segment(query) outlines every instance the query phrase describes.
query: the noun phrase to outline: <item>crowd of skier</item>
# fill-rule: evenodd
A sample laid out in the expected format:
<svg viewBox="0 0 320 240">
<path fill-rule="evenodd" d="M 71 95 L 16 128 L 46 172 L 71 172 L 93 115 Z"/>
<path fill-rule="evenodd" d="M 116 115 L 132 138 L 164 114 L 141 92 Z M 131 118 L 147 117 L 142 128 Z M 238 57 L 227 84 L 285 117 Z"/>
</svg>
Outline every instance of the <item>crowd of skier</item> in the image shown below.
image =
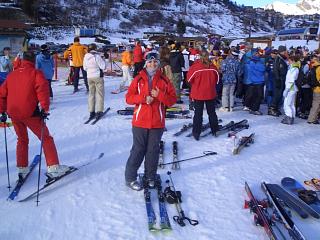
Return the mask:
<svg viewBox="0 0 320 240">
<path fill-rule="evenodd" d="M 127 185 L 134 190 L 141 190 L 142 186 L 137 179 L 137 170 L 145 159 L 145 174 L 150 186 L 154 185 L 159 156 L 159 145 L 165 126 L 165 109 L 175 104 L 183 104 L 182 95 L 189 95 L 189 108 L 194 111 L 192 134 L 195 140 L 199 140 L 202 127 L 204 104 L 208 115 L 211 132 L 214 136 L 219 129 L 216 107 L 223 112 L 231 112 L 235 110 L 235 97 L 241 98 L 243 110 L 255 115 L 263 115 L 259 105 L 265 102 L 268 106 L 268 115 L 279 117 L 283 105 L 284 117 L 280 123 L 292 125 L 295 117 L 306 119 L 309 124 L 319 124 L 320 100 L 320 51 L 311 52 L 301 47 L 288 49 L 284 46 L 279 46 L 278 49 L 268 47 L 264 49 L 254 48 L 248 43 L 234 47 L 204 46 L 190 46 L 169 40 L 164 46 L 156 47 L 151 44 L 144 48 L 137 38 L 133 47 L 129 44 L 121 55 L 123 78 L 118 90 L 127 90 L 126 103 L 135 106 L 132 122 L 133 144 L 126 167 L 125 176 Z M 27 128 L 31 129 L 42 141 L 48 168 L 48 176 L 55 177 L 65 174 L 69 168 L 60 164 L 54 142 L 42 120 L 48 115 L 50 101 L 49 97 L 54 98 L 51 83 L 54 71 L 54 63 L 48 47 L 45 43 L 37 57 L 31 50 L 19 55 L 14 62 L 10 61 L 10 48 L 4 48 L 0 61 L 0 78 L 1 82 L 0 103 L 1 122 L 6 122 L 7 114 L 11 117 L 13 125 L 18 137 L 17 150 L 17 160 L 18 172 L 21 177 L 28 173 L 28 141 Z M 88 95 L 89 119 L 100 119 L 104 112 L 104 72 L 107 68 L 107 56 L 101 56 L 95 44 L 81 45 L 79 37 L 75 37 L 74 42 L 64 53 L 64 58 L 70 62 L 71 72 L 68 83 L 74 86 L 73 94 L 79 91 L 79 78 L 81 70 Z"/>
</svg>

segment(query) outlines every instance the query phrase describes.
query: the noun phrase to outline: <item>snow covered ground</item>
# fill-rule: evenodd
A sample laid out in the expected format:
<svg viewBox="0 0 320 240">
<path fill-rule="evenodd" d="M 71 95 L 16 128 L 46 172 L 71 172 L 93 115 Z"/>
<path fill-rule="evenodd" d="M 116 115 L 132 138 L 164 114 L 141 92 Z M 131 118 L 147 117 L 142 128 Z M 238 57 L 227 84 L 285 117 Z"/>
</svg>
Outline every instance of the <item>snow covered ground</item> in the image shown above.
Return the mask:
<svg viewBox="0 0 320 240">
<path fill-rule="evenodd" d="M 182 228 L 171 219 L 177 213 L 173 205 L 167 205 L 173 232 L 152 234 L 148 231 L 143 192 L 134 192 L 124 185 L 124 168 L 132 144 L 131 123 L 127 116 L 116 115 L 116 110 L 125 108 L 124 92 L 115 96 L 109 93 L 120 84 L 120 77 L 105 77 L 105 105 L 112 108 L 106 117 L 94 126 L 82 124 L 88 116 L 87 103 L 87 96 L 81 79 L 81 91 L 73 96 L 71 86 L 64 86 L 68 70 L 59 68 L 59 81 L 53 83 L 54 99 L 50 119 L 47 123 L 56 143 L 61 163 L 76 166 L 96 159 L 100 153 L 104 152 L 104 157 L 83 168 L 62 180 L 40 195 L 39 207 L 33 200 L 22 203 L 5 201 L 8 195 L 4 145 L 2 139 L 0 143 L 0 214 L 1 218 L 0 231 L 0 240 L 39 240 L 60 239 L 73 240 L 80 239 L 93 240 L 102 239 L 123 240 L 148 239 L 253 240 L 268 240 L 263 228 L 254 226 L 253 215 L 243 208 L 244 201 L 247 197 L 244 188 L 245 180 L 252 187 L 254 194 L 261 198 L 265 197 L 259 187 L 262 181 L 279 183 L 283 177 L 290 176 L 300 181 L 320 176 L 319 147 L 320 126 L 310 125 L 298 118 L 293 126 L 280 124 L 281 119 L 268 116 L 254 116 L 240 110 L 229 113 L 217 113 L 225 124 L 231 120 L 237 121 L 245 118 L 249 120 L 250 128 L 238 136 L 248 135 L 252 132 L 256 132 L 255 143 L 241 152 L 238 156 L 232 156 L 233 140 L 224 135 L 215 138 L 211 136 L 202 139 L 198 142 L 183 135 L 179 137 L 171 136 L 184 125 L 192 120 L 167 120 L 168 131 L 164 133 L 165 149 L 165 161 L 169 162 L 172 158 L 171 142 L 177 139 L 179 146 L 179 159 L 196 156 L 208 150 L 216 151 L 219 155 L 181 163 L 181 171 L 173 171 L 172 176 L 177 189 L 182 191 L 182 206 L 186 215 L 199 221 L 199 225 L 195 227 L 188 225 Z M 320 238 L 320 221 L 313 219 L 302 220 L 293 212 L 294 219 L 308 240 L 316 240 Z M 16 137 L 14 131 L 12 127 L 7 131 L 11 185 L 16 180 L 15 157 Z M 17 200 L 36 190 L 36 170 L 21 191 Z M 39 143 L 31 133 L 29 159 L 39 152 Z M 167 168 L 159 171 L 164 182 L 167 178 L 166 172 L 171 168 Z M 158 207 L 154 203 L 154 208 L 158 216 Z M 45 163 L 41 170 L 45 173 Z M 46 178 L 42 175 L 42 183 Z M 265 106 L 261 109 L 266 112 Z"/>
</svg>

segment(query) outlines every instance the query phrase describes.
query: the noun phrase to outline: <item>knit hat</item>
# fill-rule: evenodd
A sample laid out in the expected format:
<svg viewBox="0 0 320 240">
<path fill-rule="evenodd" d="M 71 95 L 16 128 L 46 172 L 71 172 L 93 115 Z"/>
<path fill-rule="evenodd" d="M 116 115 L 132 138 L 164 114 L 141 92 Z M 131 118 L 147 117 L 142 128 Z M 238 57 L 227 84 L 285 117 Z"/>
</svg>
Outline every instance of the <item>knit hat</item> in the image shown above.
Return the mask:
<svg viewBox="0 0 320 240">
<path fill-rule="evenodd" d="M 150 61 L 155 60 L 157 61 L 159 66 L 160 66 L 160 57 L 158 52 L 156 51 L 150 51 L 146 54 L 145 59 L 145 63 L 144 68 L 146 67 L 147 63 L 152 62 Z"/>
<path fill-rule="evenodd" d="M 34 53 L 35 52 L 28 50 L 30 51 L 23 52 L 23 60 L 29 61 L 33 63 L 35 62 L 35 57 L 36 57 Z"/>
<path fill-rule="evenodd" d="M 97 45 L 94 43 L 92 43 L 88 45 L 88 50 L 89 52 L 93 50 L 96 50 L 97 49 Z"/>
<path fill-rule="evenodd" d="M 278 47 L 278 51 L 279 53 L 287 51 L 287 50 L 286 46 L 281 45 Z"/>
<path fill-rule="evenodd" d="M 49 50 L 48 45 L 44 44 L 40 46 L 40 48 L 42 52 L 47 51 Z"/>
</svg>

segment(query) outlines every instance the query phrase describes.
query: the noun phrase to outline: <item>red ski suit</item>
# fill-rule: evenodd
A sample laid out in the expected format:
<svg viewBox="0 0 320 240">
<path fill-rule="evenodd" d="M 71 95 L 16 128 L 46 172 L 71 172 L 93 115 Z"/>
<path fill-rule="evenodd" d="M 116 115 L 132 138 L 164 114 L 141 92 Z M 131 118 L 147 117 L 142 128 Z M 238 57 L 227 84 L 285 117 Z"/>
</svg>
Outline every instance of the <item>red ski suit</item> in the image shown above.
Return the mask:
<svg viewBox="0 0 320 240">
<path fill-rule="evenodd" d="M 151 104 L 146 104 L 146 97 L 151 95 L 149 89 L 148 76 L 144 68 L 134 79 L 131 84 L 126 95 L 126 102 L 131 105 L 136 104 L 132 121 L 132 125 L 136 127 L 151 129 L 154 128 L 165 128 L 165 106 L 169 107 L 173 105 L 176 101 L 176 96 L 174 87 L 170 81 L 165 76 L 161 74 L 161 70 L 157 71 L 152 80 L 152 86 L 150 89 L 159 89 L 159 95 L 155 98 Z"/>
<path fill-rule="evenodd" d="M 211 65 L 208 67 L 203 64 L 202 64 L 200 60 L 197 60 L 190 68 L 187 75 L 187 80 L 191 85 L 191 92 L 190 97 L 195 100 L 211 100 L 216 98 L 216 86 L 219 81 L 219 74 L 215 66 Z"/>
<path fill-rule="evenodd" d="M 39 116 L 38 103 L 40 103 L 40 107 L 47 113 L 49 110 L 50 98 L 48 82 L 41 71 L 35 69 L 34 63 L 28 61 L 22 60 L 19 66 L 12 72 L 8 76 L 5 82 L 1 85 L 0 92 L 0 112 L 7 112 L 11 119 L 18 138 L 16 151 L 17 165 L 19 167 L 24 167 L 28 166 L 28 145 L 29 141 L 27 127 L 40 139 L 41 135 L 41 129 L 43 122 Z M 48 166 L 59 164 L 57 152 L 53 138 L 51 137 L 47 127 L 44 124 L 43 141 L 43 147 L 46 160 Z"/>
</svg>

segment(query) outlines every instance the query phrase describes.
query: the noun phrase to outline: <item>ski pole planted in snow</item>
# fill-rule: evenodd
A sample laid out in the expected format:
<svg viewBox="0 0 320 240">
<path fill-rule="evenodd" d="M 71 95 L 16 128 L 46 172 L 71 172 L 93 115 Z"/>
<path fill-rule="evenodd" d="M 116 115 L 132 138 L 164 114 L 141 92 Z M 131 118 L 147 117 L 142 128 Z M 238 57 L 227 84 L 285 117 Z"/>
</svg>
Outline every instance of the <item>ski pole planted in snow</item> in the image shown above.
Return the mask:
<svg viewBox="0 0 320 240">
<path fill-rule="evenodd" d="M 5 142 L 5 146 L 6 162 L 7 172 L 8 186 L 9 192 L 11 187 L 10 182 L 9 166 L 8 160 L 8 156 L 7 141 L 7 137 L 6 132 L 7 124 L 5 119 L 4 126 L 4 132 Z M 6 119 L 6 116 L 5 117 Z"/>
<path fill-rule="evenodd" d="M 165 182 L 169 185 L 168 186 L 165 191 L 167 201 L 170 203 L 174 203 L 178 212 L 178 216 L 174 216 L 173 219 L 176 222 L 182 227 L 186 225 L 184 221 L 185 220 L 186 220 L 191 224 L 189 225 L 195 226 L 199 224 L 200 223 L 196 220 L 193 220 L 185 216 L 184 212 L 181 206 L 181 192 L 177 191 L 176 190 L 171 176 L 171 172 L 169 170 L 167 173 L 170 179 Z M 171 200 L 168 201 L 169 197 Z M 170 181 L 171 181 L 171 185 L 170 187 Z M 171 189 L 172 186 L 173 192 Z"/>
<path fill-rule="evenodd" d="M 41 116 L 42 120 L 41 128 L 40 145 L 40 152 L 39 157 L 40 155 L 39 166 L 38 175 L 37 192 L 37 196 L 36 201 L 38 207 L 39 200 L 39 196 L 40 182 L 41 166 L 42 155 L 43 141 L 44 130 L 45 124 L 45 120 L 47 119 L 47 115 L 44 113 L 45 114 Z"/>
</svg>

